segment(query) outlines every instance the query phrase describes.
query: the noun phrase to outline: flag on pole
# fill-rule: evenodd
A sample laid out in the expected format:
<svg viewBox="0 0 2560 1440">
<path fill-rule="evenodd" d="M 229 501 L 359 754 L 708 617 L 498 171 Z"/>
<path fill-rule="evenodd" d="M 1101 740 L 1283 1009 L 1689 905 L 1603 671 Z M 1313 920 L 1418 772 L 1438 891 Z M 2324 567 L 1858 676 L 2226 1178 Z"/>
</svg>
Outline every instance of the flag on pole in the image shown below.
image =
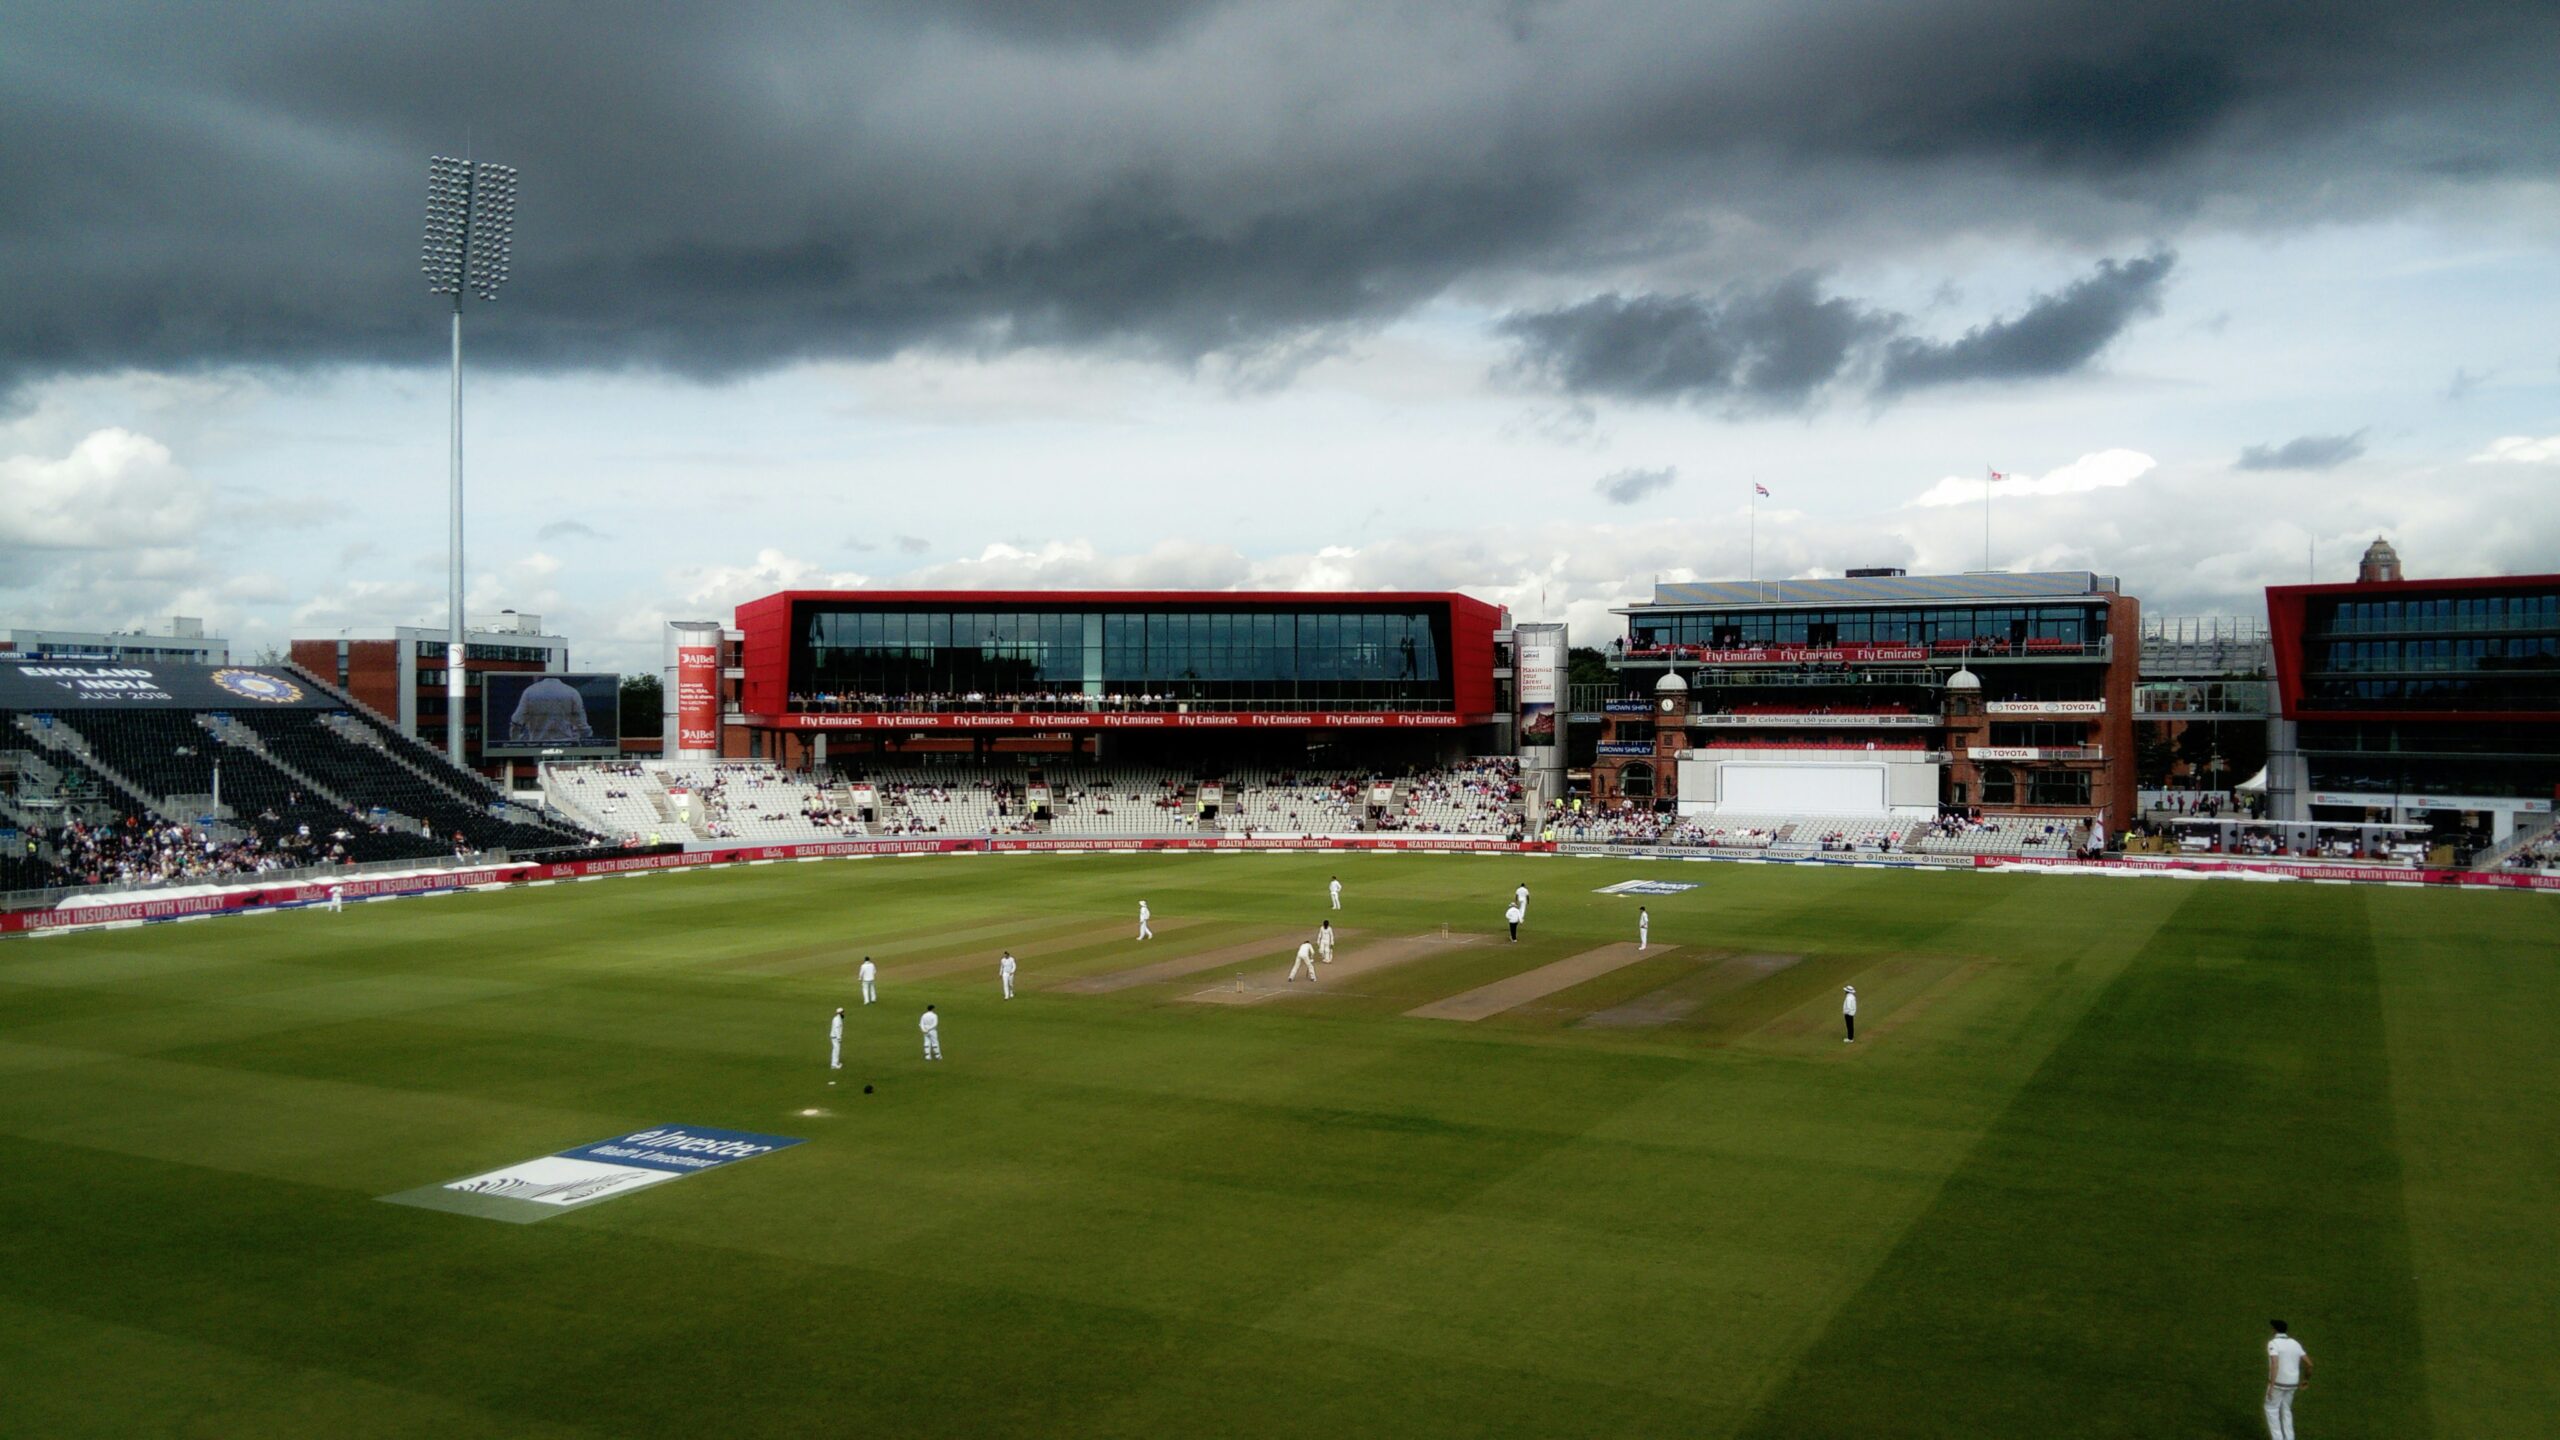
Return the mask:
<svg viewBox="0 0 2560 1440">
<path fill-rule="evenodd" d="M 1996 483 L 2009 477 L 2002 472 L 1994 470 L 1988 470 L 1989 481 Z"/>
<path fill-rule="evenodd" d="M 1766 487 L 1755 482 L 1754 485 L 1754 491 L 1758 497 L 1771 498 L 1771 493 Z"/>
</svg>

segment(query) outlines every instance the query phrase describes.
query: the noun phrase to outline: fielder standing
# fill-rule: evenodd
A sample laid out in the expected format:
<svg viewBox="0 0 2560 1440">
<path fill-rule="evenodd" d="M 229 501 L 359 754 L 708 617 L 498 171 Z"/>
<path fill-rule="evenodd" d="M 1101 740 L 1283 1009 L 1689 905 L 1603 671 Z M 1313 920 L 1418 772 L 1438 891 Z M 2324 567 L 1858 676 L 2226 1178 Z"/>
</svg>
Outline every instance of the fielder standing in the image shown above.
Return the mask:
<svg viewBox="0 0 2560 1440">
<path fill-rule="evenodd" d="M 1640 951 L 1649 947 L 1649 911 L 1647 907 L 1640 906 L 1639 915 L 1639 947 Z"/>
<path fill-rule="evenodd" d="M 1014 978 L 1017 967 L 1016 959 L 1009 950 L 1002 954 L 999 964 L 1002 998 L 1008 1001 L 1014 997 Z"/>
<path fill-rule="evenodd" d="M 858 972 L 861 990 L 862 1003 L 866 1006 L 876 1002 L 876 983 L 877 969 L 871 957 L 865 955 Z"/>
<path fill-rule="evenodd" d="M 934 1006 L 928 1004 L 920 1018 L 919 1027 L 921 1032 L 924 1058 L 929 1061 L 938 1061 L 943 1058 L 939 1035 L 939 1021 Z"/>
<path fill-rule="evenodd" d="M 344 889 L 341 884 L 332 884 L 328 889 L 328 909 L 330 913 L 341 913 L 343 909 Z"/>
<path fill-rule="evenodd" d="M 1337 875 L 1336 876 L 1329 879 L 1329 887 L 1330 909 L 1337 911 L 1342 910 L 1342 885 Z"/>
<path fill-rule="evenodd" d="M 1284 982 L 1294 981 L 1302 970 L 1311 984 L 1317 980 L 1313 946 L 1310 942 L 1302 942 L 1297 950 L 1292 968 Z"/>
<path fill-rule="evenodd" d="M 2271 1440 L 2295 1440 L 2293 1405 L 2297 1392 L 2306 1385 L 2312 1363 L 2303 1346 L 2289 1335 L 2286 1322 L 2279 1319 L 2270 1322 L 2274 1334 L 2267 1346 L 2267 1386 L 2263 1408 Z"/>
<path fill-rule="evenodd" d="M 1858 1004 L 1855 986 L 1844 986 L 1843 1014 L 1845 1031 L 1843 1043 L 1853 1043 Z"/>
<path fill-rule="evenodd" d="M 828 1033 L 830 1049 L 830 1070 L 842 1070 L 841 1051 L 845 1020 L 844 1007 L 837 1007 L 830 1022 Z"/>
<path fill-rule="evenodd" d="M 1150 925 L 1151 911 L 1146 901 L 1142 899 L 1138 905 L 1138 941 L 1154 938 Z"/>
<path fill-rule="evenodd" d="M 1323 963 L 1332 963 L 1336 935 L 1328 918 L 1321 924 L 1317 937 L 1318 958 Z"/>
<path fill-rule="evenodd" d="M 1530 897 L 1529 888 L 1523 883 L 1515 888 L 1514 901 L 1524 920 Z"/>
</svg>

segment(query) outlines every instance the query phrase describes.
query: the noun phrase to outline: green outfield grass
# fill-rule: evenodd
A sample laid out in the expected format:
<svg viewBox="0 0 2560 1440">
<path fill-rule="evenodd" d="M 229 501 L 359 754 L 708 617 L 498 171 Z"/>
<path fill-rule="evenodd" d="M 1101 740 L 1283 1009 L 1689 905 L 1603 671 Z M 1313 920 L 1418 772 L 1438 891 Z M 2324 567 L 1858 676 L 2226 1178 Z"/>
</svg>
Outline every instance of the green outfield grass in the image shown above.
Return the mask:
<svg viewBox="0 0 2560 1440">
<path fill-rule="evenodd" d="M 2258 1436 L 2265 1320 L 2287 1317 L 2318 1363 L 2298 1413 L 2306 1437 L 2510 1437 L 2560 1434 L 2560 1061 L 2560 901 L 2510 893 L 1501 858 L 1244 856 L 875 859 L 647 877 L 0 943 L 0 1434 L 36 1436 L 1287 1436 Z M 667 1121 L 806 1138 L 800 1147 L 520 1225 L 381 1200 Z M 1544 992 L 1471 1022 L 1405 1012 L 1631 939 L 1637 900 L 1593 891 L 1635 877 L 1700 883 L 1652 905 L 1655 951 L 1584 962 Z M 1336 872 L 1348 887 L 1342 960 L 1318 986 L 1270 994 Z M 852 1012 L 844 1075 L 826 1072 L 824 1025 L 866 950 L 881 962 L 883 1004 Z M 928 1000 L 945 1014 L 946 1062 L 925 1065 L 913 1021 Z M 1521 879 L 1535 891 L 1521 942 L 1500 939 L 1503 901 Z M 1022 954 L 1021 999 L 998 1001 L 994 953 Z M 1857 1045 L 1839 1037 L 1841 986 L 1864 1000 Z M 1130 941 L 1143 895 L 1161 938 Z"/>
</svg>

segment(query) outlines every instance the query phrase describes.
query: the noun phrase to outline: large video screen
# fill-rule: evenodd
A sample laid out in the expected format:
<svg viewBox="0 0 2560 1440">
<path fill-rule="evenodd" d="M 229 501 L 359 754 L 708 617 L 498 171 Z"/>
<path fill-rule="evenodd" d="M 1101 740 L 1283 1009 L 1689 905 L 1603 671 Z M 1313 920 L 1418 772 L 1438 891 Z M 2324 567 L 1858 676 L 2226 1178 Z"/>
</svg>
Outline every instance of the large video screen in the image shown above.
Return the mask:
<svg viewBox="0 0 2560 1440">
<path fill-rule="evenodd" d="M 482 753 L 491 756 L 569 756 L 618 754 L 620 675 L 609 673 L 572 673 L 562 674 L 490 672 L 483 676 Z"/>
</svg>

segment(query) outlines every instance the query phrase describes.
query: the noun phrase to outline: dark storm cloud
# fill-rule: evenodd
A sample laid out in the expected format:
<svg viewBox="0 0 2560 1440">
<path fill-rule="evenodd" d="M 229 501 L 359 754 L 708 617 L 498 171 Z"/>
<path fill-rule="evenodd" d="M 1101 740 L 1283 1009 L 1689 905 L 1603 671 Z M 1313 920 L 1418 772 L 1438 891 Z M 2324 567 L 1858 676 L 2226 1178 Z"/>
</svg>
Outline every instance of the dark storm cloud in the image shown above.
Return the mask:
<svg viewBox="0 0 2560 1440">
<path fill-rule="evenodd" d="M 2278 226 L 2546 174 L 2560 159 L 2560 110 L 2540 63 L 2560 46 L 2560 12 L 2543 6 L 2349 0 L 2323 5 L 1934 0 L 1894 7 L 1706 10 L 1673 0 L 1378 6 L 1336 0 L 764 3 L 609 12 L 548 0 L 501 6 L 397 0 L 248 19 L 230 6 L 98 2 L 18 8 L 0 56 L 0 382 L 135 366 L 435 364 L 443 336 L 415 268 L 425 156 L 471 144 L 524 173 L 514 284 L 470 324 L 476 354 L 518 368 L 656 367 L 713 379 L 813 357 L 885 355 L 913 345 L 1092 347 L 1177 361 L 1294 349 L 1330 329 L 1376 323 L 1451 290 L 1498 299 L 1514 283 L 1602 292 L 1660 260 L 1706 263 L 1737 287 L 1685 315 L 1625 300 L 1580 322 L 1659 332 L 1659 365 L 1611 381 L 1745 404 L 1794 404 L 1832 381 L 1870 318 L 1782 276 L 1978 230 L 2098 252 L 2177 232 L 2213 201 Z M 2032 371 L 2069 346 L 2067 315 L 2027 331 L 2030 317 L 1904 360 L 1899 383 Z"/>
<path fill-rule="evenodd" d="M 1524 365 L 1566 392 L 1642 400 L 1682 400 L 1739 409 L 1796 408 L 1839 374 L 1857 346 L 1891 328 L 1893 320 L 1843 299 L 1823 296 L 1815 277 L 1797 274 L 1765 290 L 1729 292 L 1715 301 L 1696 296 L 1606 295 L 1565 309 L 1509 316 L 1500 329 L 1518 343 Z"/>
<path fill-rule="evenodd" d="M 1602 296 L 1578 305 L 1507 317 L 1499 328 L 1517 344 L 1521 369 L 1568 393 L 1644 401 L 1683 401 L 1735 412 L 1810 409 L 1835 382 L 1871 381 L 1870 394 L 1881 400 L 1915 388 L 1971 380 L 2032 380 L 2068 374 L 2085 366 L 2134 319 L 2157 311 L 2159 290 L 2175 259 L 2164 253 L 2123 262 L 2110 260 L 2056 294 L 2037 297 L 2022 313 L 1978 326 L 1953 341 L 1936 342 L 1907 335 L 1905 317 L 1824 293 L 1813 276 L 1796 275 L 1765 291 L 1735 291 L 1713 301 L 1695 296 Z"/>
<path fill-rule="evenodd" d="M 2019 315 L 1990 322 L 1946 343 L 1902 337 L 1887 345 L 1877 389 L 1887 395 L 1922 387 L 1982 380 L 2029 380 L 2065 374 L 2083 367 L 2136 318 L 2158 313 L 2161 289 L 2174 263 L 2174 256 L 2164 252 L 2128 261 L 2103 260 L 2095 272 L 2054 294 L 2039 296 Z"/>
<path fill-rule="evenodd" d="M 1629 468 L 1603 476 L 1595 484 L 1595 493 L 1614 504 L 1631 504 L 1667 489 L 1675 480 L 1677 472 L 1675 467 Z"/>
<path fill-rule="evenodd" d="M 2237 469 L 2253 471 L 2327 471 L 2359 457 L 2365 453 L 2364 429 L 2347 434 L 2324 436 L 2300 436 L 2281 445 L 2253 445 L 2245 448 L 2234 464 Z"/>
</svg>

